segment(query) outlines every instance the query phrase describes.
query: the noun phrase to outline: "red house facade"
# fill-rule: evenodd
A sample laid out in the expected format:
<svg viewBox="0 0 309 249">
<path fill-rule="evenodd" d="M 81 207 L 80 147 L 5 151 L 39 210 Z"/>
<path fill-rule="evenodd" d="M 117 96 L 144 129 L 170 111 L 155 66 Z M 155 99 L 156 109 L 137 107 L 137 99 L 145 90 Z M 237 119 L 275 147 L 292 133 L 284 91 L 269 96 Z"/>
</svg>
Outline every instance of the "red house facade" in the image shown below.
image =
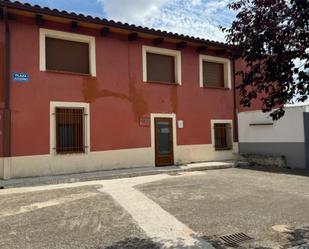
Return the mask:
<svg viewBox="0 0 309 249">
<path fill-rule="evenodd" d="M 0 1 L 0 84 L 1 137 L 0 150 L 0 178 L 11 178 L 60 174 L 132 167 L 152 167 L 206 161 L 232 159 L 237 151 L 236 102 L 234 96 L 234 67 L 238 65 L 230 58 L 231 48 L 222 43 L 189 37 L 80 15 L 7 1 Z"/>
</svg>

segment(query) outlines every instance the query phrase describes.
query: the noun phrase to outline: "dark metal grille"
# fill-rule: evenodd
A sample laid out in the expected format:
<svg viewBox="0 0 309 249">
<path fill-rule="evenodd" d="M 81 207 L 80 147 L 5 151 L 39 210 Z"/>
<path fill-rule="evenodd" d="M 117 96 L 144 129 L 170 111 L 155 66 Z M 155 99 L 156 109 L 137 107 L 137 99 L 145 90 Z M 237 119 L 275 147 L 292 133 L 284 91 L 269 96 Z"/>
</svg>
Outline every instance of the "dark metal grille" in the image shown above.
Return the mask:
<svg viewBox="0 0 309 249">
<path fill-rule="evenodd" d="M 56 152 L 60 154 L 71 153 L 83 153 L 87 147 L 85 144 L 86 139 L 85 138 L 85 123 L 86 115 L 84 112 L 84 108 L 59 108 L 57 107 L 55 111 L 56 131 L 56 149 L 55 147 Z"/>
<path fill-rule="evenodd" d="M 215 145 L 215 149 L 218 150 L 227 150 L 232 149 L 232 131 L 231 126 L 230 124 L 218 123 L 216 124 L 214 124 L 214 131 Z"/>
<path fill-rule="evenodd" d="M 220 237 L 221 240 L 226 244 L 230 246 L 236 246 L 240 243 L 254 239 L 252 238 L 247 235 L 243 233 L 234 233 L 236 234 L 225 235 Z"/>
</svg>

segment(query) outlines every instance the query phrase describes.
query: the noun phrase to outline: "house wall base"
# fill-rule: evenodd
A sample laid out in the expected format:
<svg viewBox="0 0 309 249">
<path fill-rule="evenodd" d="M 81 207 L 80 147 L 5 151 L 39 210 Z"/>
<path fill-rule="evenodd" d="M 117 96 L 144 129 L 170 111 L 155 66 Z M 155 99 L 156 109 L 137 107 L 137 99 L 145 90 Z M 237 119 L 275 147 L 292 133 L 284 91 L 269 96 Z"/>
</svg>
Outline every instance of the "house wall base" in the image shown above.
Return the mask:
<svg viewBox="0 0 309 249">
<path fill-rule="evenodd" d="M 287 166 L 293 168 L 302 168 L 302 169 L 306 168 L 306 162 L 305 143 L 299 142 L 283 142 L 269 143 L 271 142 L 263 143 L 251 143 L 245 142 L 247 143 L 239 142 L 239 154 L 249 154 L 272 155 L 279 155 L 285 157 Z"/>
<path fill-rule="evenodd" d="M 57 155 L 44 155 L 22 156 L 7 158 L 2 158 L 0 161 L 0 178 L 5 179 L 37 176 L 56 175 L 106 170 L 137 167 L 155 167 L 155 159 L 154 150 L 150 147 L 142 148 L 115 150 L 108 151 L 92 152 L 85 154 Z M 177 145 L 175 152 L 175 164 L 182 164 L 186 163 L 219 160 L 231 160 L 236 158 L 236 154 L 238 151 L 238 144 L 234 143 L 234 150 L 226 151 L 215 151 L 213 145 L 209 144 L 197 145 Z"/>
<path fill-rule="evenodd" d="M 0 158 L 0 179 L 10 179 L 11 177 L 11 157 L 4 157 Z"/>
</svg>

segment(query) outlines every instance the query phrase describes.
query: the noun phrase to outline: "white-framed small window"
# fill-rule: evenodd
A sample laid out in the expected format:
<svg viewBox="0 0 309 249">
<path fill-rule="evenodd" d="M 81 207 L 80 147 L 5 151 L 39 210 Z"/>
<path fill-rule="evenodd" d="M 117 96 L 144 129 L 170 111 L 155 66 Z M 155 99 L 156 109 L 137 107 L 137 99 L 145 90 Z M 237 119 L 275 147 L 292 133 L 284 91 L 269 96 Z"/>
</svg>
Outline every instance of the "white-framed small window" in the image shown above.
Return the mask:
<svg viewBox="0 0 309 249">
<path fill-rule="evenodd" d="M 212 144 L 215 150 L 232 150 L 233 148 L 233 121 L 231 120 L 211 120 L 211 132 Z"/>
<path fill-rule="evenodd" d="M 142 46 L 143 60 L 143 82 L 152 82 L 173 84 L 177 84 L 181 85 L 181 52 L 177 50 L 168 49 L 148 46 Z"/>
<path fill-rule="evenodd" d="M 226 88 L 231 88 L 231 64 L 229 59 L 225 58 L 218 57 L 205 55 L 200 55 L 199 57 L 200 73 L 200 87 Z"/>
<path fill-rule="evenodd" d="M 91 36 L 53 30 L 46 29 L 40 28 L 40 71 L 49 71 L 64 72 L 82 74 L 96 76 L 96 62 L 95 41 L 95 37 Z"/>
<path fill-rule="evenodd" d="M 89 103 L 69 102 L 50 102 L 50 155 L 78 154 L 88 153 L 90 150 L 90 126 L 89 107 Z"/>
</svg>

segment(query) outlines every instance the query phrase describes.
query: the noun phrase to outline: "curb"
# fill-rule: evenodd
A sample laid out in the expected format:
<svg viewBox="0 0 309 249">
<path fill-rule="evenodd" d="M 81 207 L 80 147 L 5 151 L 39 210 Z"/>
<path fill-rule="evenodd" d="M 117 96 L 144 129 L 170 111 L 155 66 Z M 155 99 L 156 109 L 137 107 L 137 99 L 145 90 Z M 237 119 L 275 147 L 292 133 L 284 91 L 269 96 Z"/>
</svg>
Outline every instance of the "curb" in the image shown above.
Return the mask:
<svg viewBox="0 0 309 249">
<path fill-rule="evenodd" d="M 60 184 L 82 182 L 100 180 L 104 180 L 126 178 L 137 177 L 142 176 L 162 174 L 177 173 L 184 172 L 201 171 L 223 169 L 234 168 L 236 163 L 232 162 L 228 163 L 209 166 L 204 166 L 183 168 L 155 170 L 151 170 L 150 171 L 148 167 L 145 171 L 141 171 L 133 172 L 127 171 L 122 173 L 117 170 L 113 175 L 113 170 L 108 171 L 104 171 L 84 173 L 77 174 L 74 178 L 74 174 L 66 175 L 50 176 L 23 178 L 4 180 L 0 180 L 0 190 L 10 188 L 25 187 L 45 185 Z"/>
</svg>

